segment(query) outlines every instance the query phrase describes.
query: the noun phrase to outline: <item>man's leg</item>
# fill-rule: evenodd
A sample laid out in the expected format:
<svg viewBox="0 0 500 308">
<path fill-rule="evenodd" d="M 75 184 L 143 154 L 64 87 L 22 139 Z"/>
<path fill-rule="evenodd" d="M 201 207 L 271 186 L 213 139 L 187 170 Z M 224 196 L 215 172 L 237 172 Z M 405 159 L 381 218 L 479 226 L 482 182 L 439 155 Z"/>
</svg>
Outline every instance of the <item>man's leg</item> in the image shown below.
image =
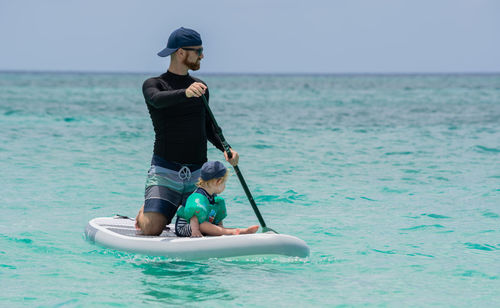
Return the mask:
<svg viewBox="0 0 500 308">
<path fill-rule="evenodd" d="M 158 236 L 163 232 L 164 228 L 167 224 L 167 218 L 163 214 L 155 212 L 149 212 L 143 213 L 143 206 L 136 217 L 136 228 L 140 230 L 143 235 L 147 235 Z"/>
<path fill-rule="evenodd" d="M 156 236 L 161 234 L 167 224 L 169 224 L 176 213 L 178 205 L 182 197 L 180 194 L 165 187 L 161 186 L 151 186 L 146 189 L 145 198 L 145 202 L 138 214 L 136 218 L 136 228 L 141 230 L 142 234 Z"/>
</svg>

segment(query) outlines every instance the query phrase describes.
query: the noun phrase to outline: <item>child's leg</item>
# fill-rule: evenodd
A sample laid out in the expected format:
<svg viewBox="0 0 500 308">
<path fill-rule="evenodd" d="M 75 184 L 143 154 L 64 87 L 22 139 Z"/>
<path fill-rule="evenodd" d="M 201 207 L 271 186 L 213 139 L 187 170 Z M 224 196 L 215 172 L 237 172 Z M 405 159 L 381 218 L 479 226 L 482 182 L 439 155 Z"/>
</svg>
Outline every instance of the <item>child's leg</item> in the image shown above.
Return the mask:
<svg viewBox="0 0 500 308">
<path fill-rule="evenodd" d="M 239 228 L 237 229 L 241 231 L 240 232 L 239 234 L 251 234 L 256 233 L 259 228 L 259 226 L 258 225 L 254 225 L 247 228 Z M 227 230 L 236 230 L 233 228 L 224 228 Z M 221 225 L 220 227 L 222 227 Z"/>
<path fill-rule="evenodd" d="M 213 224 L 209 222 L 203 222 L 203 223 L 199 225 L 200 229 L 200 230 L 203 234 L 215 236 L 224 235 L 237 235 L 240 233 L 240 229 L 231 229 L 218 226 Z"/>
<path fill-rule="evenodd" d="M 177 236 L 182 237 L 189 237 L 192 235 L 192 231 L 190 225 L 191 224 L 184 219 L 178 216 L 175 224 L 175 232 Z"/>
<path fill-rule="evenodd" d="M 251 234 L 256 233 L 259 228 L 259 226 L 258 225 L 254 225 L 247 228 L 241 229 L 240 230 L 240 234 Z"/>
<path fill-rule="evenodd" d="M 245 228 L 239 228 L 240 232 L 240 234 L 251 234 L 256 233 L 259 228 L 259 226 L 257 225 L 252 225 L 252 226 Z M 217 225 L 224 228 L 223 223 L 223 222 L 221 222 Z M 231 228 L 225 228 L 228 229 L 233 229 Z"/>
</svg>

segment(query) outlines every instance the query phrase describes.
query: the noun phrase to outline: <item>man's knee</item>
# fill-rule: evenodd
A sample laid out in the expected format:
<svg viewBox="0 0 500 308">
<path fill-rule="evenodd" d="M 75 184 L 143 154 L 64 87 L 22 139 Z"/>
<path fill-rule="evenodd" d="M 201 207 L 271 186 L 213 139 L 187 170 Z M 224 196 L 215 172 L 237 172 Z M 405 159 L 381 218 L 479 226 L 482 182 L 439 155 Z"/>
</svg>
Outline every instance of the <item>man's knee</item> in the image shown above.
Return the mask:
<svg viewBox="0 0 500 308">
<path fill-rule="evenodd" d="M 139 227 L 143 235 L 149 235 L 156 236 L 160 235 L 163 231 L 167 223 L 167 218 L 163 214 L 154 212 L 147 212 L 141 214 L 139 220 Z"/>
</svg>

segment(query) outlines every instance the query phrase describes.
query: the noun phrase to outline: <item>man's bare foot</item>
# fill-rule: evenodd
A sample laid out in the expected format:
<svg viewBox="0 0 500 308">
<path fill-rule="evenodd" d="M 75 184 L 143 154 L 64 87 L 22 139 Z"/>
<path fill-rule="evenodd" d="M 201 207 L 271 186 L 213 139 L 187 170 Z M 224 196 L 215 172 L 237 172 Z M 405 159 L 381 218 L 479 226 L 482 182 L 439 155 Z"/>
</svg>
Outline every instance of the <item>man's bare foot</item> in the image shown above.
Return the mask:
<svg viewBox="0 0 500 308">
<path fill-rule="evenodd" d="M 137 215 L 135 221 L 135 226 L 136 230 L 141 230 L 140 226 L 139 225 L 139 220 L 142 219 L 143 212 L 144 208 L 144 205 L 143 205 Z"/>
<path fill-rule="evenodd" d="M 256 233 L 259 228 L 259 226 L 258 225 L 254 225 L 247 228 L 243 229 L 241 229 L 241 234 L 251 234 Z"/>
</svg>

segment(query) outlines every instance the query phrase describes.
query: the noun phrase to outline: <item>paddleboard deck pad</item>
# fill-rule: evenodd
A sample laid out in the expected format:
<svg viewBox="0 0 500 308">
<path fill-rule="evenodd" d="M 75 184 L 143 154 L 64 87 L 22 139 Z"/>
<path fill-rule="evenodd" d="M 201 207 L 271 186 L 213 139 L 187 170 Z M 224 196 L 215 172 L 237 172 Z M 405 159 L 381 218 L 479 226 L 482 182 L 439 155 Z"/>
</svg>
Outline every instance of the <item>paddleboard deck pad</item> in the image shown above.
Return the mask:
<svg viewBox="0 0 500 308">
<path fill-rule="evenodd" d="M 173 224 L 167 226 L 160 236 L 142 236 L 135 228 L 135 220 L 124 216 L 118 216 L 95 218 L 89 221 L 85 230 L 85 236 L 87 240 L 100 246 L 117 250 L 153 256 L 162 256 L 187 260 L 197 260 L 202 259 L 235 257 L 257 255 L 279 255 L 303 258 L 309 256 L 309 248 L 304 241 L 296 237 L 284 234 L 266 233 L 247 234 L 241 235 L 209 236 L 194 238 L 176 237 Z"/>
</svg>

